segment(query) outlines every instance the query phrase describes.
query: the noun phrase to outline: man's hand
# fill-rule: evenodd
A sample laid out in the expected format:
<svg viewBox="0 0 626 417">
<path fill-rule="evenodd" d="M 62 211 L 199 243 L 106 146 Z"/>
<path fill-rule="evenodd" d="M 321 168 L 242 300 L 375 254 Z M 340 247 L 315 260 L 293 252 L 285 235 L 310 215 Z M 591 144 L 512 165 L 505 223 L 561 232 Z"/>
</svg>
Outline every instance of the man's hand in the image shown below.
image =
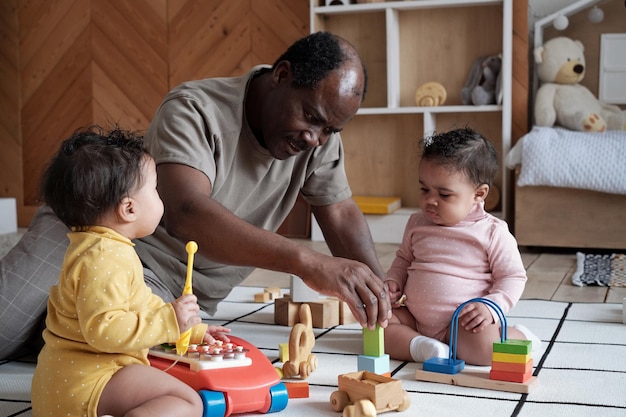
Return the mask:
<svg viewBox="0 0 626 417">
<path fill-rule="evenodd" d="M 301 277 L 305 283 L 313 289 L 323 294 L 333 296 L 347 303 L 354 316 L 362 326 L 373 330 L 377 323 L 383 328 L 387 326 L 388 319 L 392 316 L 388 289 L 381 279 L 376 276 L 366 265 L 360 262 L 343 258 L 326 256 L 319 254 L 325 258 L 318 263 L 319 268 L 306 274 Z"/>
</svg>

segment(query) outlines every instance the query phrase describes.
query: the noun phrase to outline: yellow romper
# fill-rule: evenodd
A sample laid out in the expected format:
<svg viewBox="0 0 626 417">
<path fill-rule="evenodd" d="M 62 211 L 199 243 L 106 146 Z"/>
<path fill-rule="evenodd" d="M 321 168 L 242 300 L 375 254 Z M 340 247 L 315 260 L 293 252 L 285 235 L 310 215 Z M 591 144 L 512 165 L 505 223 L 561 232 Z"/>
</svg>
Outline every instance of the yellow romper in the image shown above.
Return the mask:
<svg viewBox="0 0 626 417">
<path fill-rule="evenodd" d="M 168 342 L 175 342 L 180 335 L 173 306 L 154 295 L 144 281 L 142 265 L 130 240 L 108 228 L 94 226 L 85 231 L 68 233 L 70 243 L 66 252 L 58 284 L 51 288 L 47 308 L 46 329 L 43 333 L 45 345 L 39 355 L 32 383 L 32 409 L 34 417 L 76 416 L 95 417 L 100 396 L 105 386 L 116 371 L 129 364 L 149 364 L 147 356 L 149 347 Z M 201 342 L 207 326 L 201 324 L 193 328 L 192 340 L 195 344 Z"/>
</svg>

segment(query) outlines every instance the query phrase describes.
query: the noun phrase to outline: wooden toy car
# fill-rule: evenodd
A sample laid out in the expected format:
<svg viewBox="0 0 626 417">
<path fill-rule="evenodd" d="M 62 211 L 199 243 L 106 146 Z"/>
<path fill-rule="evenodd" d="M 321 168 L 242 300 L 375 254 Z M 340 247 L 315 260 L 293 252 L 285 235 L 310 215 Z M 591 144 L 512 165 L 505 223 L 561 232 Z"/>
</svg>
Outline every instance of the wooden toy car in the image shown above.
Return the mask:
<svg viewBox="0 0 626 417">
<path fill-rule="evenodd" d="M 190 345 L 185 355 L 178 355 L 172 346 L 150 348 L 149 357 L 151 365 L 169 373 L 187 384 L 197 391 L 202 398 L 204 405 L 203 417 L 226 417 L 232 414 L 252 412 L 269 413 L 281 411 L 287 407 L 288 395 L 286 386 L 281 382 L 278 374 L 269 360 L 259 349 L 242 339 L 229 335 L 230 343 L 225 345 L 220 342 L 210 346 L 204 345 Z"/>
<path fill-rule="evenodd" d="M 393 410 L 404 411 L 410 407 L 410 399 L 407 392 L 402 389 L 401 381 L 396 379 L 366 371 L 359 371 L 338 376 L 338 390 L 332 393 L 330 399 L 333 410 L 343 411 L 343 417 L 355 417 L 359 416 L 374 417 L 379 413 Z"/>
</svg>

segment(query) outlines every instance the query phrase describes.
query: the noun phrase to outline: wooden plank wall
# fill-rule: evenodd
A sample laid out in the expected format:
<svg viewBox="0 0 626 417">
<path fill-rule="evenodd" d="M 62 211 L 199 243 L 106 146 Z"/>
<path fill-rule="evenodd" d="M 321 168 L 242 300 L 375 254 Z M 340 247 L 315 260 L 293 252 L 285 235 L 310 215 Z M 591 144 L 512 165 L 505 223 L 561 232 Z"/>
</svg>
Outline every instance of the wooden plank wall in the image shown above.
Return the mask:
<svg viewBox="0 0 626 417">
<path fill-rule="evenodd" d="M 28 225 L 37 206 L 38 188 L 41 172 L 61 141 L 82 125 L 117 123 L 124 129 L 144 130 L 167 91 L 185 80 L 217 76 L 239 75 L 257 63 L 272 63 L 288 45 L 309 32 L 309 0 L 90 0 L 3 0 L 0 4 L 0 150 L 0 197 L 16 197 L 18 207 L 18 224 L 23 227 Z"/>
<path fill-rule="evenodd" d="M 309 33 L 309 1 L 305 0 L 56 0 L 2 0 L 0 8 L 0 197 L 16 197 L 18 207 L 18 224 L 23 227 L 28 225 L 37 206 L 38 182 L 43 168 L 62 140 L 78 127 L 95 123 L 104 124 L 117 123 L 123 128 L 141 130 L 146 128 L 154 111 L 168 90 L 185 80 L 216 76 L 240 75 L 256 63 L 271 63 L 292 41 Z M 514 141 L 527 131 L 528 49 L 527 0 L 514 0 L 513 127 Z"/>
</svg>

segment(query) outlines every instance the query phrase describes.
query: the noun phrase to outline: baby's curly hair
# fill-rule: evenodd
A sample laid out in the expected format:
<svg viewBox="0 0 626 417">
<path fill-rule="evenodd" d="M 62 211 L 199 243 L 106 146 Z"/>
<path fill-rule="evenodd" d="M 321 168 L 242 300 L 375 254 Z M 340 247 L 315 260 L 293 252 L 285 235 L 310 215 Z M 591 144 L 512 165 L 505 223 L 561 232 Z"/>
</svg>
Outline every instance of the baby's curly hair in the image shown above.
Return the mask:
<svg viewBox="0 0 626 417">
<path fill-rule="evenodd" d="M 498 173 L 498 160 L 497 153 L 492 143 L 479 133 L 470 128 L 465 127 L 434 135 L 424 139 L 422 143 L 423 147 L 422 160 L 428 160 L 447 167 L 457 172 L 464 172 L 474 185 L 486 184 L 490 186 Z"/>
<path fill-rule="evenodd" d="M 100 125 L 74 131 L 72 136 L 63 141 L 58 151 L 51 160 L 42 177 L 41 186 L 41 197 L 45 202 L 68 227 L 78 229 L 97 224 L 102 215 L 113 209 L 126 197 L 143 182 L 141 171 L 143 165 L 150 156 L 143 143 L 143 137 L 139 134 L 113 127 L 110 131 L 105 131 Z"/>
<path fill-rule="evenodd" d="M 279 63 L 283 61 L 287 61 L 291 64 L 293 75 L 293 85 L 296 87 L 316 88 L 320 81 L 326 78 L 331 71 L 340 68 L 341 64 L 350 58 L 341 42 L 349 43 L 347 41 L 329 32 L 315 32 L 293 43 L 274 63 L 272 68 L 276 68 Z M 364 83 L 362 95 L 362 101 L 365 97 L 367 88 L 367 70 L 363 65 Z"/>
</svg>

